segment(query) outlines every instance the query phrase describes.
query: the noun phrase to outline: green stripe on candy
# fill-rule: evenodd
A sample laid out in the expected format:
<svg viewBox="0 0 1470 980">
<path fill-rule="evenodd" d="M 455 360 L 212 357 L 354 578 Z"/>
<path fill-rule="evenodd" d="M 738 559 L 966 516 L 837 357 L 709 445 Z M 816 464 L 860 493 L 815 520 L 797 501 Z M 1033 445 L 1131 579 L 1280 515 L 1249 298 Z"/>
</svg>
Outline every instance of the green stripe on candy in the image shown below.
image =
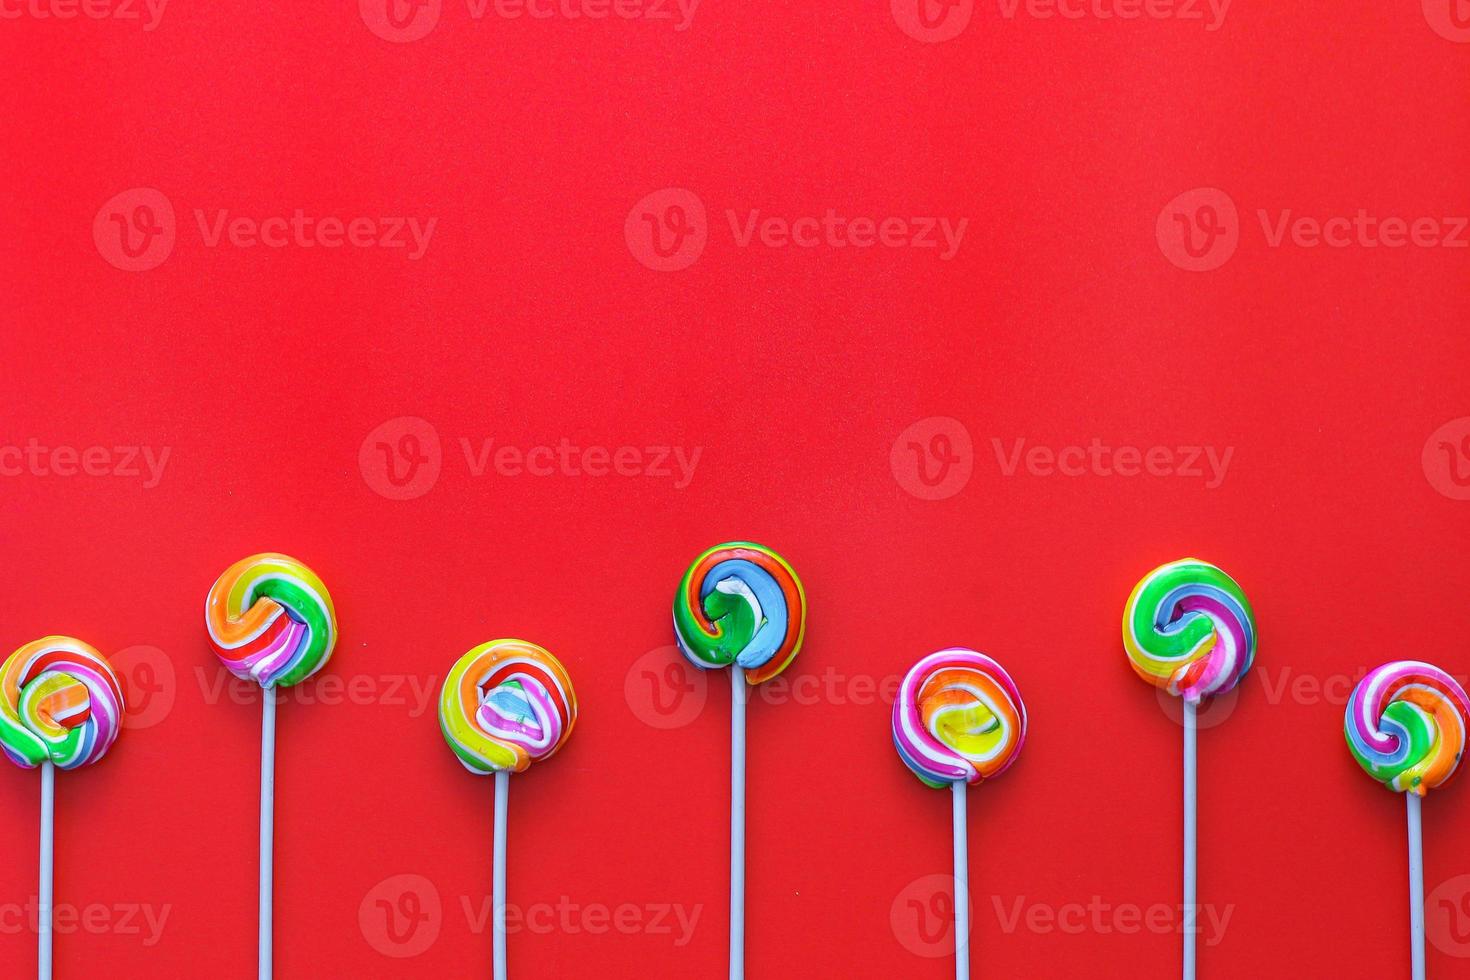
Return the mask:
<svg viewBox="0 0 1470 980">
<path fill-rule="evenodd" d="M 11 753 L 25 760 L 30 767 L 38 766 L 49 759 L 50 755 L 45 742 L 24 726 L 17 715 L 7 708 L 0 716 L 0 741 Z"/>
<path fill-rule="evenodd" d="M 734 663 L 740 652 L 749 645 L 760 625 L 750 604 L 744 597 L 713 590 L 703 601 L 703 611 L 710 622 L 719 624 L 721 633 L 718 637 L 710 636 L 683 599 L 690 593 L 692 576 L 701 561 L 697 561 L 686 571 L 674 603 L 675 627 L 687 650 L 700 660 L 713 666 L 724 666 Z"/>
<path fill-rule="evenodd" d="M 1182 660 L 1214 633 L 1214 626 L 1208 617 L 1198 616 L 1192 618 L 1179 631 L 1166 634 L 1156 631 L 1155 615 L 1168 594 L 1183 587 L 1203 585 L 1217 588 L 1235 599 L 1249 618 L 1252 634 L 1255 628 L 1253 613 L 1244 593 L 1234 581 L 1220 569 L 1203 562 L 1189 561 L 1166 567 L 1164 571 L 1151 575 L 1134 604 L 1130 628 L 1140 647 L 1153 657 L 1164 660 Z"/>
<path fill-rule="evenodd" d="M 1350 737 L 1346 742 L 1362 768 L 1374 778 L 1387 786 L 1405 791 L 1413 790 L 1423 777 L 1416 775 L 1405 784 L 1395 787 L 1394 782 L 1429 759 L 1438 737 L 1438 730 L 1430 715 L 1413 703 L 1393 700 L 1384 710 L 1383 717 L 1400 725 L 1408 732 L 1409 742 L 1407 757 L 1401 765 L 1384 765 L 1375 763 L 1372 758 L 1361 753 Z"/>
<path fill-rule="evenodd" d="M 334 628 L 321 599 L 313 592 L 290 580 L 271 577 L 254 590 L 254 597 L 265 596 L 277 601 L 307 625 L 308 643 L 306 652 L 292 667 L 275 682 L 274 687 L 288 687 L 300 682 L 313 673 L 329 651 L 333 640 Z"/>
</svg>

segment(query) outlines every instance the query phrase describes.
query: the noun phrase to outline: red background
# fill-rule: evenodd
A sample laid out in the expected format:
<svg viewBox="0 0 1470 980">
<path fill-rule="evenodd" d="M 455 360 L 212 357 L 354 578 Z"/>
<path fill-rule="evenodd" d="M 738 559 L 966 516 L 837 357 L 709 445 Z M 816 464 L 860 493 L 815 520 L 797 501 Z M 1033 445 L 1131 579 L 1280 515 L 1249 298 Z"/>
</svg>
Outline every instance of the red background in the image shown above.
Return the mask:
<svg viewBox="0 0 1470 980">
<path fill-rule="evenodd" d="M 926 44 L 905 35 L 887 4 L 703 4 L 686 32 L 663 21 L 472 18 L 454 1 L 425 39 L 399 45 L 374 36 L 353 4 L 171 3 L 158 27 L 22 16 L 0 29 L 5 154 L 0 444 L 170 448 L 162 480 L 23 472 L 1 478 L 0 630 L 8 649 L 46 632 L 76 633 L 109 653 L 147 645 L 155 673 L 129 675 L 138 698 L 173 696 L 171 711 L 124 736 L 102 765 L 58 778 L 58 901 L 169 908 L 160 943 L 110 927 L 58 937 L 58 977 L 104 962 L 112 976 L 253 976 L 258 707 L 220 698 L 200 616 L 207 586 L 236 557 L 277 548 L 308 561 L 331 586 L 343 632 L 328 673 L 378 691 L 345 704 L 283 704 L 278 775 L 277 966 L 280 977 L 487 975 L 490 943 L 463 914 L 489 890 L 491 784 L 460 769 L 427 715 L 386 696 L 391 677 L 433 687 L 463 650 L 498 635 L 527 636 L 558 652 L 576 680 L 584 715 L 563 755 L 513 781 L 509 873 L 513 903 L 702 908 L 693 936 L 556 928 L 514 935 L 510 963 L 520 976 L 716 976 L 725 962 L 728 691 L 713 674 L 704 712 L 673 731 L 644 724 L 634 661 L 671 642 L 668 605 L 683 567 L 709 543 L 749 536 L 785 553 L 804 579 L 811 605 L 807 644 L 788 676 L 837 677 L 837 693 L 750 709 L 750 976 L 950 976 L 951 960 L 915 954 L 903 889 L 950 866 L 949 802 L 903 770 L 888 740 L 888 704 L 859 693 L 943 644 L 973 644 L 1007 663 L 1028 699 L 1032 734 L 1017 768 L 970 796 L 976 971 L 991 977 L 1168 976 L 1178 970 L 1176 934 L 1004 927 L 994 906 L 1145 908 L 1179 900 L 1179 730 L 1125 665 L 1117 628 L 1127 590 L 1152 565 L 1190 553 L 1222 564 L 1254 600 L 1263 642 L 1229 722 L 1201 733 L 1201 901 L 1234 909 L 1222 942 L 1201 951 L 1204 976 L 1407 976 L 1403 804 L 1357 771 L 1341 741 L 1342 679 L 1405 655 L 1470 671 L 1470 505 L 1441 494 L 1420 453 L 1438 426 L 1469 413 L 1464 250 L 1270 247 L 1255 214 L 1465 215 L 1465 46 L 1439 36 L 1417 4 L 1236 3 L 1219 31 L 1181 20 L 1008 19 L 983 2 L 958 38 Z M 436 216 L 429 250 L 206 247 L 192 213 Z M 952 262 L 923 249 L 739 247 L 725 212 L 821 216 L 828 207 L 849 215 L 970 218 Z M 470 475 L 459 439 L 513 444 L 703 448 L 692 483 L 654 477 Z M 1003 474 L 991 445 L 1231 446 L 1227 479 Z M 688 270 L 653 272 L 632 255 L 623 227 L 636 201 L 664 187 L 690 188 L 708 208 L 709 246 Z M 1240 209 L 1240 250 L 1207 274 L 1176 268 L 1154 231 L 1165 203 L 1196 187 L 1222 188 Z M 114 268 L 91 232 L 104 201 L 138 186 L 160 190 L 178 213 L 173 254 L 149 272 Z M 957 418 L 973 439 L 973 477 L 946 500 L 919 500 L 889 465 L 900 432 L 933 415 Z M 387 500 L 358 453 L 372 429 L 403 416 L 423 417 L 442 441 L 442 474 L 420 498 Z M 443 902 L 438 938 L 416 958 L 387 958 L 374 943 L 374 887 L 400 873 L 426 878 Z M 5 767 L 0 802 L 13 847 L 0 868 L 0 906 L 12 910 L 34 892 L 37 774 Z M 1428 887 L 1470 872 L 1470 789 L 1451 785 L 1425 806 Z M 1442 908 L 1430 974 L 1463 971 L 1457 927 Z M 0 922 L 0 961 L 26 974 L 35 937 Z"/>
</svg>

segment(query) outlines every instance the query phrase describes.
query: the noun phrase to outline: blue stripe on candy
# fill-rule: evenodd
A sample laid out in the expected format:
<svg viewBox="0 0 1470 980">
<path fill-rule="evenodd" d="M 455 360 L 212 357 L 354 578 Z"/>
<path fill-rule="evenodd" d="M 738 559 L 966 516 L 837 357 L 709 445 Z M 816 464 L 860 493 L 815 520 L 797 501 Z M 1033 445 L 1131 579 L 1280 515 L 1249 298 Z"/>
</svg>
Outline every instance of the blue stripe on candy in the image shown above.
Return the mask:
<svg viewBox="0 0 1470 980">
<path fill-rule="evenodd" d="M 732 578 L 740 580 L 754 593 L 762 614 L 762 623 L 757 628 L 751 641 L 737 656 L 736 663 L 744 670 L 756 669 L 770 661 L 786 638 L 788 613 L 785 596 L 779 584 L 766 570 L 751 562 L 741 559 L 730 559 L 717 564 L 709 571 L 701 585 L 701 601 L 713 593 L 720 582 Z"/>
</svg>

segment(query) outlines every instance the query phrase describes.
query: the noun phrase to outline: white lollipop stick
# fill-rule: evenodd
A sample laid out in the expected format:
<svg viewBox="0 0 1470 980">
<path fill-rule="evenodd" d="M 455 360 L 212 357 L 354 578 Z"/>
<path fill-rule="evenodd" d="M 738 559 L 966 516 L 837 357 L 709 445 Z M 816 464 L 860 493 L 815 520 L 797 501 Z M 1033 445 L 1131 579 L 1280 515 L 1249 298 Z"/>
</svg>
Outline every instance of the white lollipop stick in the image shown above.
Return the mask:
<svg viewBox="0 0 1470 980">
<path fill-rule="evenodd" d="M 38 977 L 42 980 L 49 980 L 52 976 L 53 942 L 54 793 L 54 765 L 48 761 L 41 764 L 41 810 L 38 925 Z"/>
<path fill-rule="evenodd" d="M 969 980 L 969 899 L 967 843 L 967 797 L 968 783 L 963 779 L 952 783 L 953 799 L 954 895 L 954 932 L 956 952 L 956 980 Z"/>
<path fill-rule="evenodd" d="M 507 896 L 506 875 L 507 841 L 508 791 L 510 783 L 510 771 L 501 769 L 495 772 L 494 832 L 493 841 L 493 907 L 492 911 L 493 971 L 493 980 L 507 980 L 506 926 L 505 915 Z"/>
<path fill-rule="evenodd" d="M 1183 702 L 1184 757 L 1183 774 L 1183 807 L 1184 815 L 1183 838 L 1183 909 L 1184 921 L 1183 944 L 1183 980 L 1193 980 L 1196 976 L 1197 872 L 1197 703 L 1186 698 Z"/>
<path fill-rule="evenodd" d="M 744 980 L 745 804 L 746 707 L 748 692 L 743 669 L 732 665 L 731 788 L 730 903 L 730 941 L 729 980 Z"/>
<path fill-rule="evenodd" d="M 1411 963 L 1413 980 L 1425 980 L 1425 925 L 1421 810 L 1421 798 L 1416 792 L 1406 792 L 1409 856 L 1410 908 L 1411 932 Z"/>
<path fill-rule="evenodd" d="M 261 756 L 259 895 L 258 977 L 262 980 L 270 980 L 272 974 L 273 832 L 276 699 L 274 689 L 262 688 L 263 705 Z"/>
</svg>

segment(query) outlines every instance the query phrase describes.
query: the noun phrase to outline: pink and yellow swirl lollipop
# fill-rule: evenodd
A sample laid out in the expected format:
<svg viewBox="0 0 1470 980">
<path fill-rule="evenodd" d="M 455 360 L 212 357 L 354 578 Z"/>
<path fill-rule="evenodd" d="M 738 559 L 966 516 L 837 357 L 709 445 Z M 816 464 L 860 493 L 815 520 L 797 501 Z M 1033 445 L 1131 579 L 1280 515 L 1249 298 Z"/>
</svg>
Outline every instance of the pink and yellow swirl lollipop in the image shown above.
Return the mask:
<svg viewBox="0 0 1470 980">
<path fill-rule="evenodd" d="M 523 772 L 533 762 L 547 759 L 565 743 L 577 720 L 577 701 L 569 676 L 560 661 L 544 648 L 522 640 L 502 639 L 479 645 L 462 656 L 447 675 L 441 693 L 439 712 L 441 731 L 449 746 L 467 769 L 480 775 L 501 771 Z"/>
<path fill-rule="evenodd" d="M 928 655 L 915 664 L 904 677 L 893 712 L 893 738 L 900 757 L 921 781 L 935 789 L 960 782 L 974 784 L 998 776 L 1014 763 L 1026 738 L 1026 711 L 1016 685 L 1004 669 L 992 658 L 967 648 L 951 648 Z"/>
<path fill-rule="evenodd" d="M 0 747 L 14 764 L 31 769 L 48 762 L 61 769 L 74 769 L 99 761 L 117 739 L 124 716 L 124 697 L 117 677 L 105 658 L 92 646 L 70 636 L 49 636 L 18 648 L 0 667 Z"/>
</svg>

